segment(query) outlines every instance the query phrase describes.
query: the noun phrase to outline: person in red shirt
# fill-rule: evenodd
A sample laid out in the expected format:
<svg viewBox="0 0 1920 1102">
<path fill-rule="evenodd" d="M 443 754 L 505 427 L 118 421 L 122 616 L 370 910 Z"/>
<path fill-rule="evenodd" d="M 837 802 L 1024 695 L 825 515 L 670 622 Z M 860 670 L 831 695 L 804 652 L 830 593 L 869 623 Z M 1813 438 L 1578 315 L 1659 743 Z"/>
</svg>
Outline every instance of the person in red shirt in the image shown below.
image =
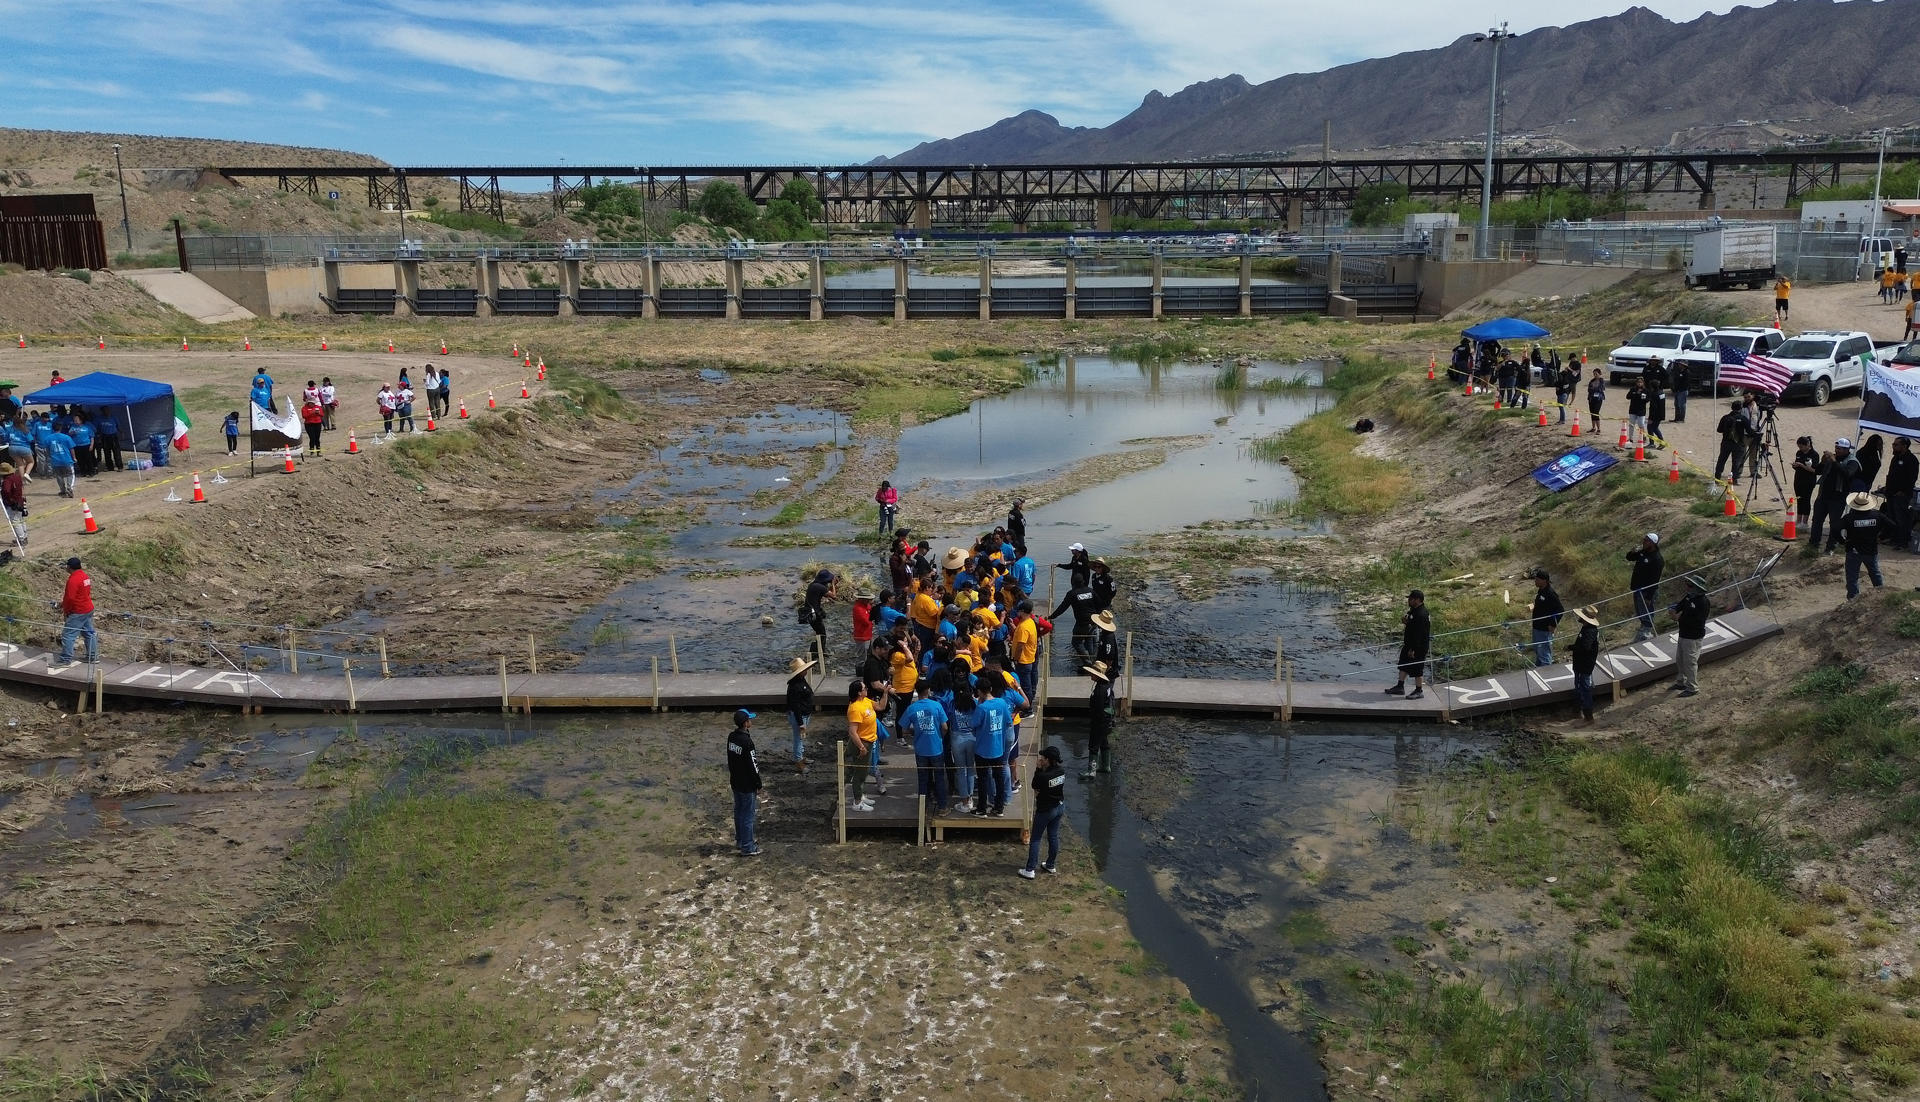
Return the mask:
<svg viewBox="0 0 1920 1102">
<path fill-rule="evenodd" d="M 307 455 L 321 455 L 321 434 L 326 415 L 324 407 L 315 399 L 304 403 L 301 413 L 308 439 Z"/>
<path fill-rule="evenodd" d="M 91 664 L 97 661 L 97 639 L 93 621 L 94 606 L 90 577 L 82 568 L 82 561 L 77 557 L 71 557 L 66 561 L 70 572 L 59 608 L 65 615 L 65 625 L 62 633 L 60 655 L 49 669 L 61 669 L 74 665 L 74 648 L 76 639 L 84 634 L 86 642 L 86 661 Z"/>
</svg>

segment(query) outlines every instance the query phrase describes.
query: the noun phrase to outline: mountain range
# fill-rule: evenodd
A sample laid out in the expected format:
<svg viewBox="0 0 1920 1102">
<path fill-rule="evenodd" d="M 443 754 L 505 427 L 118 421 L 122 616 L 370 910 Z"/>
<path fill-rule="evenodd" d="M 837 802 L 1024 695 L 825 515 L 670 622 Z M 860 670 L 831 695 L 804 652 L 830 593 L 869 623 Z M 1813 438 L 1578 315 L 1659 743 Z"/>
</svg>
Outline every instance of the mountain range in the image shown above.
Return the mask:
<svg viewBox="0 0 1920 1102">
<path fill-rule="evenodd" d="M 1501 131 L 1505 150 L 1583 151 L 1766 147 L 1811 137 L 1856 136 L 1880 126 L 1911 127 L 1920 119 L 1920 91 L 1908 41 L 1920 23 L 1920 0 L 1780 0 L 1677 24 L 1642 6 L 1599 19 L 1518 34 L 1501 46 Z M 1237 74 L 1194 84 L 1170 96 L 1153 90 L 1132 113 L 1105 127 L 1066 127 L 1044 112 L 1030 110 L 965 135 L 921 144 L 891 159 L 891 164 L 1044 164 L 1318 155 L 1330 119 L 1332 148 L 1344 152 L 1408 151 L 1484 142 L 1491 47 L 1469 34 L 1447 45 L 1254 84 Z"/>
</svg>

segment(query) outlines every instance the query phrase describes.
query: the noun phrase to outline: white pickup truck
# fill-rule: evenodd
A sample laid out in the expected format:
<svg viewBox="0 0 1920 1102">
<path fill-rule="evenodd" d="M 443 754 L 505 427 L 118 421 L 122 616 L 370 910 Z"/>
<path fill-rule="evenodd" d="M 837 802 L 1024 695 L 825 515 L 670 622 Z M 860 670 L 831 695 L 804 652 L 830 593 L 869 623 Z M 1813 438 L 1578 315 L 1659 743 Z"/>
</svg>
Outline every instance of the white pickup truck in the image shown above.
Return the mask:
<svg viewBox="0 0 1920 1102">
<path fill-rule="evenodd" d="M 1703 325 L 1665 324 L 1646 327 L 1608 355 L 1608 372 L 1612 383 L 1619 385 L 1643 374 L 1649 359 L 1657 357 L 1666 365 L 1683 360 L 1690 365 L 1690 377 L 1695 380 L 1711 380 L 1719 355 L 1713 337 L 1714 327 Z"/>
<path fill-rule="evenodd" d="M 1900 342 L 1875 342 L 1867 333 L 1859 331 L 1807 331 L 1785 340 L 1769 357 L 1790 371 L 1793 377 L 1782 393 L 1782 399 L 1808 397 L 1814 405 L 1824 405 L 1836 391 L 1861 387 L 1864 382 L 1866 360 L 1888 363 L 1900 347 Z"/>
</svg>

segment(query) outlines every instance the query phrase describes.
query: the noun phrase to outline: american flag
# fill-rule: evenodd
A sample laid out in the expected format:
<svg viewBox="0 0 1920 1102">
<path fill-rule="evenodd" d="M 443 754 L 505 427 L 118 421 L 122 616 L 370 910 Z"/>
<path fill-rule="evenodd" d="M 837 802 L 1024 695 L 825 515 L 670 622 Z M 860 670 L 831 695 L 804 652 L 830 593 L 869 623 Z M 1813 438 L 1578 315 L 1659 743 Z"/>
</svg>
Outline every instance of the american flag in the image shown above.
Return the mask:
<svg viewBox="0 0 1920 1102">
<path fill-rule="evenodd" d="M 1718 342 L 1719 383 L 1761 391 L 1776 396 L 1780 395 L 1792 377 L 1791 371 L 1781 364 L 1762 355 L 1747 353 L 1728 343 Z"/>
</svg>

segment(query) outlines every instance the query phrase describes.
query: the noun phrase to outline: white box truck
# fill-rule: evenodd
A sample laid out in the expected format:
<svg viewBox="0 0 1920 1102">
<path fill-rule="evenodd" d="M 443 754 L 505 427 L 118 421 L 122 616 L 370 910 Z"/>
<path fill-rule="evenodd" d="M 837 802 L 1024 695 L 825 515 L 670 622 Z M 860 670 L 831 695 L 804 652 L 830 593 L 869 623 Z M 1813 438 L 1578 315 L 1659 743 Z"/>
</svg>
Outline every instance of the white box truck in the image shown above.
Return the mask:
<svg viewBox="0 0 1920 1102">
<path fill-rule="evenodd" d="M 1750 289 L 1758 289 L 1775 278 L 1776 251 L 1775 228 L 1769 225 L 1728 225 L 1707 230 L 1693 237 L 1691 260 L 1686 273 L 1687 286 L 1712 290 L 1744 285 Z"/>
</svg>

